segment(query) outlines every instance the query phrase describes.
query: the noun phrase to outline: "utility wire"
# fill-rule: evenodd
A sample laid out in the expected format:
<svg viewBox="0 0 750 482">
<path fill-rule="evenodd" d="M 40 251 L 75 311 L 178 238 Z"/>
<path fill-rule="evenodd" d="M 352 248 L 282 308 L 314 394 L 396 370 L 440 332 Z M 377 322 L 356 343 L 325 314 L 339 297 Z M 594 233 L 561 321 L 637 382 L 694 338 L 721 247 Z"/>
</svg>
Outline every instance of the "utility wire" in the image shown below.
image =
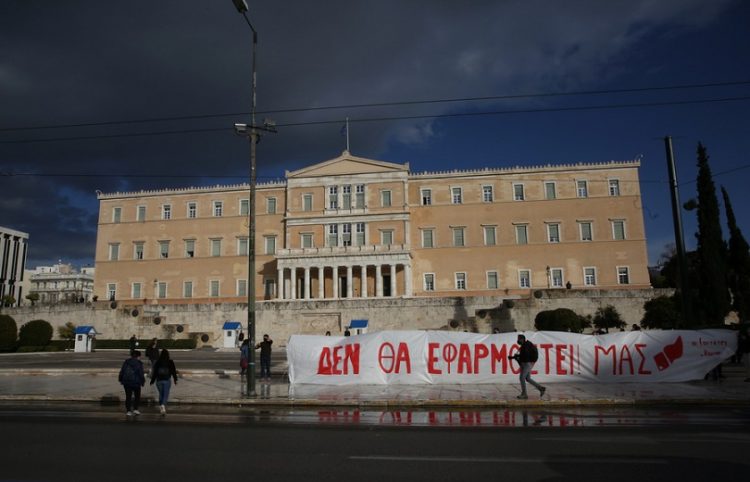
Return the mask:
<svg viewBox="0 0 750 482">
<path fill-rule="evenodd" d="M 257 114 L 272 114 L 306 112 L 345 109 L 416 105 L 467 102 L 506 100 L 517 99 L 611 94 L 703 88 L 709 88 L 746 85 L 750 84 L 750 80 L 694 84 L 684 84 L 622 89 L 594 90 L 563 92 L 550 92 L 455 98 L 383 102 L 377 103 L 348 104 L 325 106 L 292 108 L 258 111 Z M 128 120 L 121 120 L 63 124 L 0 128 L 0 132 L 81 127 L 90 127 L 170 121 L 192 120 L 250 115 L 249 111 L 230 113 L 204 114 L 197 115 L 158 117 Z"/>
<path fill-rule="evenodd" d="M 534 109 L 523 109 L 459 113 L 401 116 L 390 116 L 363 118 L 349 118 L 350 123 L 380 122 L 402 120 L 433 119 L 517 114 L 528 113 L 539 113 L 585 111 L 630 108 L 657 107 L 666 106 L 733 102 L 750 100 L 750 96 L 676 101 L 649 102 L 618 104 L 609 104 L 590 106 L 578 106 Z M 192 133 L 221 132 L 231 132 L 231 128 L 208 128 L 204 129 L 185 129 L 165 131 L 155 131 L 135 133 L 83 136 L 13 140 L 0 141 L 0 144 L 10 144 L 86 140 L 169 135 Z M 295 127 L 332 124 L 341 124 L 341 119 L 284 123 L 279 123 L 275 127 Z"/>
</svg>

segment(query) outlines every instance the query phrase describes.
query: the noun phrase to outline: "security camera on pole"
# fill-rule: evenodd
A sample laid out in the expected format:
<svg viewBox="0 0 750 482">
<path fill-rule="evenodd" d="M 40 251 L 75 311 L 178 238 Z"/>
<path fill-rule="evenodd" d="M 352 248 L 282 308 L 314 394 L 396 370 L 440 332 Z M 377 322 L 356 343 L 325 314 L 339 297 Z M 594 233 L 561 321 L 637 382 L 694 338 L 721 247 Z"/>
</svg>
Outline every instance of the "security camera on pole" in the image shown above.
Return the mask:
<svg viewBox="0 0 750 482">
<path fill-rule="evenodd" d="M 248 274 L 247 287 L 248 305 L 247 328 L 250 346 L 255 346 L 255 234 L 256 176 L 256 145 L 259 140 L 259 130 L 271 132 L 276 132 L 273 122 L 265 120 L 263 127 L 256 126 L 255 116 L 256 110 L 256 59 L 258 34 L 247 16 L 248 7 L 245 0 L 232 0 L 239 13 L 243 15 L 253 34 L 252 61 L 252 79 L 251 124 L 234 124 L 235 134 L 243 136 L 248 136 L 250 143 L 250 186 L 248 212 L 249 219 L 248 260 Z M 255 351 L 251 349 L 249 354 L 247 384 L 247 396 L 256 397 L 255 382 Z"/>
</svg>

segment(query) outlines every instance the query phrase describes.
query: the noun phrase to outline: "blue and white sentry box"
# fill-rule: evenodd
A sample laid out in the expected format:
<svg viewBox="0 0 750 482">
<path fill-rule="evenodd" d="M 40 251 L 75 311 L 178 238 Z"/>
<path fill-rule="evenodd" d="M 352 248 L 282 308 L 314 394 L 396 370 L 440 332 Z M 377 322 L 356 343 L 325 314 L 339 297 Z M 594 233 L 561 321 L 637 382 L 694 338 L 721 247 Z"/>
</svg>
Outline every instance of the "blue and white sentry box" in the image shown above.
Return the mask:
<svg viewBox="0 0 750 482">
<path fill-rule="evenodd" d="M 241 323 L 236 321 L 226 321 L 223 325 L 222 329 L 224 333 L 224 341 L 223 348 L 236 348 L 239 344 L 239 335 L 241 332 Z"/>
<path fill-rule="evenodd" d="M 75 337 L 74 352 L 89 352 L 93 351 L 93 345 L 95 337 L 98 334 L 93 326 L 77 326 L 74 331 Z"/>
</svg>

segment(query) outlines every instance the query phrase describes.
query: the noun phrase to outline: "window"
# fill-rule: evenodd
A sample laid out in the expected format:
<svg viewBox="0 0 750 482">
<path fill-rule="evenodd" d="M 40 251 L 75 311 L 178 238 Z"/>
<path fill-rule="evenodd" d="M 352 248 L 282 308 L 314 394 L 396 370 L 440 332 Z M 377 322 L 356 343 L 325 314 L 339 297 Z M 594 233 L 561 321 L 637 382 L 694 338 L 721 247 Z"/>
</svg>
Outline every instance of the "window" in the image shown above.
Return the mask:
<svg viewBox="0 0 750 482">
<path fill-rule="evenodd" d="M 531 288 L 531 281 L 530 270 L 524 270 L 519 270 L 519 287 L 524 288 Z"/>
<path fill-rule="evenodd" d="M 131 288 L 131 298 L 136 299 L 140 299 L 142 296 L 142 284 L 138 282 L 134 283 L 132 283 Z"/>
<path fill-rule="evenodd" d="M 307 194 L 303 194 L 303 211 L 312 211 L 312 207 L 313 195 L 309 193 L 305 193 Z"/>
<path fill-rule="evenodd" d="M 328 226 L 328 230 L 327 245 L 331 247 L 338 246 L 338 225 L 332 224 Z"/>
<path fill-rule="evenodd" d="M 422 248 L 434 248 L 434 229 L 422 229 Z"/>
<path fill-rule="evenodd" d="M 121 216 L 122 208 L 120 207 L 114 207 L 112 213 L 112 222 L 115 223 L 120 223 L 121 221 Z"/>
<path fill-rule="evenodd" d="M 456 247 L 461 247 L 465 246 L 464 228 L 462 227 L 452 228 L 453 232 L 453 245 Z"/>
<path fill-rule="evenodd" d="M 167 259 L 169 256 L 169 241 L 159 241 L 158 244 L 159 244 L 159 248 L 160 258 L 163 259 Z"/>
<path fill-rule="evenodd" d="M 490 271 L 488 272 L 487 273 L 487 288 L 490 289 L 498 289 L 499 285 L 498 277 L 498 273 L 495 271 Z"/>
<path fill-rule="evenodd" d="M 455 289 L 460 290 L 465 290 L 466 288 L 466 273 L 462 272 L 459 272 L 455 273 Z"/>
<path fill-rule="evenodd" d="M 527 225 L 524 224 L 515 226 L 516 236 L 516 240 L 517 244 L 528 244 L 528 240 Z"/>
<path fill-rule="evenodd" d="M 270 255 L 272 255 L 276 253 L 276 236 L 264 236 L 265 244 L 265 254 Z"/>
<path fill-rule="evenodd" d="M 381 233 L 381 244 L 384 245 L 392 245 L 393 243 L 393 234 L 394 234 L 393 230 L 382 230 Z"/>
<path fill-rule="evenodd" d="M 187 217 L 191 219 L 193 219 L 197 217 L 197 203 L 195 202 L 191 202 L 187 203 Z"/>
<path fill-rule="evenodd" d="M 432 196 L 431 189 L 424 188 L 426 189 L 421 189 L 421 204 L 424 205 L 431 205 L 432 203 Z"/>
<path fill-rule="evenodd" d="M 185 241 L 184 239 L 185 247 L 185 257 L 188 258 L 193 258 L 195 255 L 195 240 L 191 239 L 186 239 Z"/>
<path fill-rule="evenodd" d="M 462 188 L 458 187 L 453 187 L 452 189 L 451 187 L 452 199 L 452 204 L 461 204 L 462 202 Z"/>
<path fill-rule="evenodd" d="M 385 190 L 381 191 L 381 206 L 384 207 L 390 207 L 392 204 L 392 192 L 389 190 Z"/>
<path fill-rule="evenodd" d="M 525 199 L 524 186 L 523 184 L 513 184 L 513 188 L 514 198 L 515 201 L 522 201 Z"/>
<path fill-rule="evenodd" d="M 185 281 L 183 284 L 183 297 L 186 298 L 192 298 L 193 296 L 193 282 L 191 281 Z"/>
<path fill-rule="evenodd" d="M 577 190 L 577 196 L 580 198 L 584 198 L 588 197 L 588 193 L 587 182 L 586 180 L 579 180 L 576 182 Z"/>
<path fill-rule="evenodd" d="M 248 238 L 241 237 L 237 239 L 237 255 L 242 256 L 247 256 L 248 254 L 248 248 L 249 244 L 248 242 Z"/>
<path fill-rule="evenodd" d="M 592 223 L 587 221 L 579 222 L 581 241 L 592 241 L 593 237 L 592 236 Z"/>
<path fill-rule="evenodd" d="M 596 269 L 593 267 L 584 267 L 584 286 L 592 286 L 596 285 Z"/>
<path fill-rule="evenodd" d="M 117 261 L 119 258 L 119 243 L 110 243 L 109 246 L 109 260 L 112 261 Z"/>
<path fill-rule="evenodd" d="M 312 248 L 314 247 L 313 242 L 313 234 L 311 233 L 304 233 L 302 234 L 301 235 L 301 247 L 304 248 Z"/>
<path fill-rule="evenodd" d="M 365 223 L 356 223 L 356 245 L 359 246 L 363 246 L 365 243 Z"/>
<path fill-rule="evenodd" d="M 137 221 L 145 221 L 146 217 L 146 206 L 140 205 L 138 206 L 137 207 L 137 212 L 136 217 Z"/>
<path fill-rule="evenodd" d="M 356 186 L 356 201 L 355 207 L 358 209 L 364 209 L 365 205 L 365 184 L 361 184 Z"/>
<path fill-rule="evenodd" d="M 609 195 L 612 196 L 618 196 L 620 195 L 620 191 L 619 180 L 615 179 L 611 179 L 610 181 L 609 179 Z"/>
<path fill-rule="evenodd" d="M 496 245 L 496 226 L 484 226 L 483 231 L 484 229 L 484 241 L 486 246 L 492 246 Z"/>
<path fill-rule="evenodd" d="M 618 283 L 619 284 L 629 284 L 629 268 L 627 267 L 617 267 Z"/>
<path fill-rule="evenodd" d="M 329 208 L 332 209 L 337 209 L 338 207 L 338 187 L 336 186 L 333 186 L 329 187 Z"/>
<path fill-rule="evenodd" d="M 264 279 L 264 294 L 267 299 L 276 297 L 276 283 L 275 279 Z"/>
<path fill-rule="evenodd" d="M 223 214 L 223 202 L 221 201 L 214 201 L 213 204 L 213 216 L 216 217 L 221 217 Z"/>
<path fill-rule="evenodd" d="M 162 218 L 163 220 L 167 220 L 171 219 L 171 205 L 169 204 L 166 204 L 162 205 Z"/>
<path fill-rule="evenodd" d="M 107 295 L 109 300 L 115 300 L 116 298 L 116 283 L 110 283 L 108 284 L 107 285 Z"/>
<path fill-rule="evenodd" d="M 167 297 L 167 283 L 165 282 L 158 282 L 157 289 L 157 296 L 159 299 L 163 299 Z"/>
<path fill-rule="evenodd" d="M 493 202 L 494 198 L 493 190 L 493 186 L 489 185 L 486 185 L 482 187 L 483 197 L 483 202 L 490 203 L 488 202 Z"/>
<path fill-rule="evenodd" d="M 342 236 L 343 246 L 351 246 L 351 225 L 350 223 L 346 223 L 342 225 Z"/>
<path fill-rule="evenodd" d="M 221 256 L 221 239 L 212 239 L 210 240 L 211 246 L 211 256 L 216 257 Z"/>
<path fill-rule="evenodd" d="M 435 289 L 435 277 L 433 273 L 425 273 L 424 276 L 424 290 L 427 291 L 434 291 Z"/>
<path fill-rule="evenodd" d="M 550 283 L 552 287 L 557 288 L 562 288 L 564 283 L 563 272 L 562 268 L 550 268 Z"/>
<path fill-rule="evenodd" d="M 245 216 L 247 216 L 249 212 L 249 199 L 240 199 L 239 202 L 239 214 Z"/>
<path fill-rule="evenodd" d="M 238 279 L 237 281 L 236 288 L 236 296 L 247 296 L 247 280 L 242 279 Z"/>
<path fill-rule="evenodd" d="M 351 200 L 352 202 L 351 195 L 351 185 L 346 185 L 342 186 L 342 207 L 345 209 L 351 209 L 352 205 Z"/>
<path fill-rule="evenodd" d="M 138 242 L 134 243 L 134 259 L 138 260 L 142 260 L 144 256 L 144 243 L 142 242 Z"/>
<path fill-rule="evenodd" d="M 560 225 L 557 223 L 552 223 L 548 224 L 547 223 L 548 239 L 549 243 L 560 243 Z"/>
<path fill-rule="evenodd" d="M 209 284 L 209 296 L 214 297 L 218 297 L 219 295 L 220 289 L 219 291 L 220 285 L 218 280 L 211 280 Z"/>
<path fill-rule="evenodd" d="M 549 200 L 553 200 L 556 199 L 556 186 L 555 182 L 545 182 L 544 187 L 545 185 L 545 199 Z"/>
<path fill-rule="evenodd" d="M 625 230 L 625 220 L 612 220 L 613 238 L 615 240 L 622 240 L 626 239 Z"/>
<path fill-rule="evenodd" d="M 266 210 L 267 214 L 276 214 L 277 208 L 277 199 L 274 197 L 270 198 L 267 198 L 266 205 Z"/>
</svg>

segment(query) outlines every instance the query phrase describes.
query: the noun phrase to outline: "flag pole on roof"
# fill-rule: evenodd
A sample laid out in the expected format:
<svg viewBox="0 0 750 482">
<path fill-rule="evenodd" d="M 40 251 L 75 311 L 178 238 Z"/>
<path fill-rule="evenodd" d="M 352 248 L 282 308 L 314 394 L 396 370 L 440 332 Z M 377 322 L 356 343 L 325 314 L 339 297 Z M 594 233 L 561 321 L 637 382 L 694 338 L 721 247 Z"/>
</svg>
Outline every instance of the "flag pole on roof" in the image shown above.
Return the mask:
<svg viewBox="0 0 750 482">
<path fill-rule="evenodd" d="M 347 117 L 345 121 L 345 125 L 343 126 L 341 130 L 341 134 L 346 136 L 346 151 L 350 153 L 349 130 L 349 118 Z"/>
</svg>

